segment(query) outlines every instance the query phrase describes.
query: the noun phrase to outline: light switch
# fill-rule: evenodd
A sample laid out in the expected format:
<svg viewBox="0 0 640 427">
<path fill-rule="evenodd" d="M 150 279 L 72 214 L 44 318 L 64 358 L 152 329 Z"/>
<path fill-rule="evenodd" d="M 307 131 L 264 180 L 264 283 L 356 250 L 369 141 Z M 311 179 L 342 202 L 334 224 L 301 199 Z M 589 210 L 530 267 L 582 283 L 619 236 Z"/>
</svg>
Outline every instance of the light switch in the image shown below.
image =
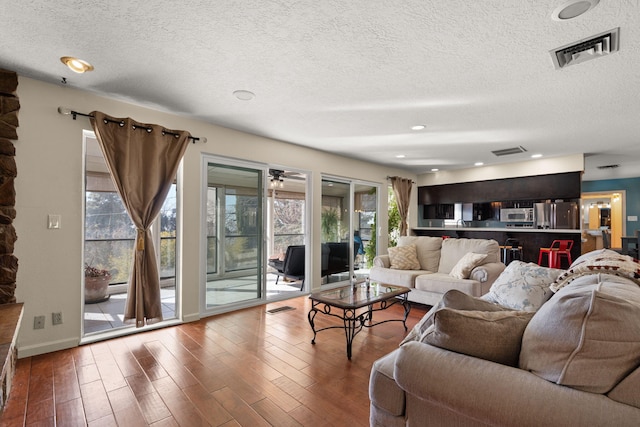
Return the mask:
<svg viewBox="0 0 640 427">
<path fill-rule="evenodd" d="M 636 215 L 632 215 L 634 216 L 629 216 L 627 217 L 627 221 L 631 222 L 635 222 L 638 221 L 638 216 Z"/>
<path fill-rule="evenodd" d="M 48 229 L 60 229 L 61 227 L 61 215 L 49 214 L 48 217 Z"/>
</svg>

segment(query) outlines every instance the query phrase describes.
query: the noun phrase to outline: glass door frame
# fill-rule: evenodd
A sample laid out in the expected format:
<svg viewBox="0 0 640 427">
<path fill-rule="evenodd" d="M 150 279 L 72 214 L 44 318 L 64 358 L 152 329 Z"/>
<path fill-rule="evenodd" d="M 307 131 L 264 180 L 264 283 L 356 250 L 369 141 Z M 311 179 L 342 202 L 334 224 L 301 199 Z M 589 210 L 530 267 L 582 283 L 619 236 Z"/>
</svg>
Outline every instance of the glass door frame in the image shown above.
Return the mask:
<svg viewBox="0 0 640 427">
<path fill-rule="evenodd" d="M 269 169 L 276 167 L 301 173 L 306 174 L 305 205 L 305 245 L 308 249 L 312 246 L 309 237 L 311 232 L 311 189 L 312 179 L 311 172 L 288 167 L 282 167 L 269 164 L 203 153 L 201 161 L 201 221 L 200 264 L 199 303 L 200 316 L 203 317 L 280 300 L 290 299 L 292 295 L 283 295 L 279 297 L 268 297 L 267 286 L 268 222 L 268 213 Z M 208 165 L 211 163 L 227 166 L 252 169 L 262 171 L 262 205 L 261 209 L 262 232 L 259 252 L 262 256 L 259 273 L 260 281 L 260 297 L 214 307 L 207 307 L 206 297 L 207 269 L 207 220 L 206 216 L 208 184 Z M 310 289 L 311 250 L 306 250 L 305 255 L 305 282 L 304 289 L 300 296 Z"/>
<path fill-rule="evenodd" d="M 175 179 L 176 191 L 176 227 L 175 252 L 174 317 L 137 329 L 133 324 L 97 332 L 85 332 L 85 303 L 84 274 L 81 282 L 82 286 L 80 294 L 81 313 L 80 332 L 80 344 L 86 344 L 112 338 L 135 334 L 182 323 L 181 299 L 182 291 L 181 268 L 181 257 L 183 221 L 183 207 L 182 203 L 183 191 L 183 159 L 179 164 Z M 82 133 L 82 214 L 82 222 L 81 226 L 82 240 L 81 258 L 83 265 L 82 271 L 84 272 L 85 254 L 85 241 L 86 203 L 87 139 L 96 139 L 94 131 L 84 129 Z M 151 231 L 154 241 L 158 271 L 160 276 L 161 227 L 160 214 L 151 226 Z M 128 282 L 120 285 L 109 285 L 118 291 L 128 292 Z"/>
<path fill-rule="evenodd" d="M 202 199 L 201 216 L 201 236 L 202 242 L 200 247 L 201 259 L 201 268 L 199 292 L 200 298 L 200 314 L 204 316 L 250 306 L 262 301 L 264 293 L 264 277 L 265 263 L 262 259 L 265 237 L 264 229 L 265 213 L 265 184 L 264 168 L 262 164 L 210 155 L 203 155 L 201 175 Z M 257 176 L 256 191 L 259 206 L 257 206 L 259 215 L 256 219 L 256 229 L 258 233 L 256 243 L 257 255 L 255 272 L 248 276 L 255 277 L 256 283 L 251 285 L 251 289 L 255 290 L 255 297 L 252 293 L 247 298 L 231 299 L 227 303 L 215 304 L 208 304 L 207 300 L 209 293 L 207 286 L 209 282 L 208 277 L 208 217 L 209 169 L 211 165 L 248 172 Z M 221 232 L 226 216 L 219 211 L 220 201 L 224 199 L 224 206 L 226 207 L 227 192 L 222 193 L 216 190 L 216 226 L 216 275 L 220 279 L 232 280 L 234 278 L 242 280 L 242 274 L 232 274 L 233 277 L 225 275 L 220 261 L 225 255 L 219 249 L 224 246 L 224 241 L 219 239 L 226 238 L 226 234 Z M 230 295 L 234 295 L 232 289 L 238 288 L 238 285 L 229 286 Z M 217 189 L 227 188 L 223 186 Z"/>
<path fill-rule="evenodd" d="M 383 186 L 379 183 L 357 179 L 347 178 L 329 174 L 321 173 L 321 182 L 328 181 L 349 185 L 349 221 L 348 219 L 349 228 L 348 235 L 350 236 L 349 241 L 349 254 L 354 254 L 354 237 L 355 223 L 354 219 L 356 186 L 360 185 L 369 186 L 376 189 L 376 217 L 379 218 L 379 214 L 381 207 L 381 202 L 380 197 Z M 327 283 L 322 283 L 320 288 L 327 289 L 335 287 L 344 286 L 356 272 L 354 268 L 355 264 L 355 256 L 351 255 L 349 259 L 349 267 L 348 278 L 337 282 Z M 322 238 L 318 239 L 320 246 L 316 250 L 321 250 Z M 321 184 L 321 200 L 323 196 L 323 184 Z M 376 233 L 381 229 L 378 223 Z M 376 247 L 376 254 L 378 253 L 378 248 Z M 376 239 L 376 245 L 377 246 L 378 239 Z M 322 210 L 322 202 L 321 207 Z"/>
</svg>

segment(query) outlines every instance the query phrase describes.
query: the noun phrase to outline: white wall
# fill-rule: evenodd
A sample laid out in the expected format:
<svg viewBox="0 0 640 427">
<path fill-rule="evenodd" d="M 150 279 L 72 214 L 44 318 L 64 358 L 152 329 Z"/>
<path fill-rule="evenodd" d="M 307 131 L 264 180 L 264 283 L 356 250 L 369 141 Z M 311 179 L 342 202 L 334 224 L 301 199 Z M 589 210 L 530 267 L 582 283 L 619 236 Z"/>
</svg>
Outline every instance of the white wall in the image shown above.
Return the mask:
<svg viewBox="0 0 640 427">
<path fill-rule="evenodd" d="M 551 174 L 569 172 L 584 171 L 584 156 L 580 154 L 573 155 L 550 158 L 543 158 L 512 163 L 478 167 L 460 170 L 444 171 L 422 174 L 418 176 L 418 186 L 425 186 L 479 181 L 508 178 Z"/>
<path fill-rule="evenodd" d="M 80 117 L 75 121 L 57 113 L 58 106 L 64 106 L 83 113 L 99 110 L 116 117 L 131 117 L 140 122 L 160 124 L 168 128 L 189 130 L 193 136 L 206 136 L 208 143 L 189 144 L 183 165 L 183 240 L 181 277 L 183 318 L 190 320 L 199 318 L 201 191 L 201 157 L 203 153 L 290 166 L 311 171 L 313 187 L 313 236 L 320 236 L 321 173 L 359 179 L 387 185 L 386 176 L 395 175 L 416 179 L 415 175 L 400 170 L 374 165 L 228 129 L 202 122 L 129 104 L 71 88 L 19 77 L 18 95 L 21 103 L 19 137 L 15 143 L 18 174 L 16 181 L 16 203 L 17 217 L 14 223 L 18 236 L 15 253 L 19 260 L 16 295 L 18 302 L 24 302 L 24 315 L 18 341 L 19 357 L 23 357 L 75 346 L 80 342 L 82 314 L 82 199 L 83 162 L 82 130 L 91 128 L 88 118 Z M 386 231 L 387 213 L 386 197 L 382 197 L 382 210 L 378 218 L 385 231 L 379 238 L 379 249 L 386 251 L 387 239 Z M 314 253 L 311 285 L 316 289 L 320 282 L 320 256 Z M 47 214 L 59 214 L 62 218 L 60 230 L 47 229 Z M 37 315 L 46 315 L 46 329 L 33 330 L 33 318 Z M 410 226 L 416 226 L 417 217 L 416 190 L 413 197 Z M 51 326 L 51 312 L 62 312 L 64 324 Z M 311 239 L 315 247 L 319 241 Z"/>
</svg>

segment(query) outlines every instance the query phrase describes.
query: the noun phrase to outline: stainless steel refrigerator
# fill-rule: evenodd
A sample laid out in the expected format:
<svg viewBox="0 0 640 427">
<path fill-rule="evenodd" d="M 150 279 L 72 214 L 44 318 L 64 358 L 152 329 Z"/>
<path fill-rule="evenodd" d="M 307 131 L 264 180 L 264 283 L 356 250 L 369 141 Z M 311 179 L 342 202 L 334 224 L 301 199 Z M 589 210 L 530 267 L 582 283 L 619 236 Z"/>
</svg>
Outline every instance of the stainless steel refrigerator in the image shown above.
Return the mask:
<svg viewBox="0 0 640 427">
<path fill-rule="evenodd" d="M 566 229 L 579 229 L 579 215 L 578 204 L 574 202 L 557 202 L 553 203 L 535 203 L 534 206 L 535 224 L 537 228 Z"/>
</svg>

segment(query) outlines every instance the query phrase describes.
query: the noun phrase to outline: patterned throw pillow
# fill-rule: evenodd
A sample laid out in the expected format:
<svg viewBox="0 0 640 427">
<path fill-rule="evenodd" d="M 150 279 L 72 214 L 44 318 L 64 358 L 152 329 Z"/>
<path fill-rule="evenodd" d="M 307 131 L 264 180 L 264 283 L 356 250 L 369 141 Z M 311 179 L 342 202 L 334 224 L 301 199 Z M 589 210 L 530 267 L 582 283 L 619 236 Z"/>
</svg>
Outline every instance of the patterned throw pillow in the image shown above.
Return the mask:
<svg viewBox="0 0 640 427">
<path fill-rule="evenodd" d="M 558 292 L 562 287 L 566 286 L 574 280 L 580 277 L 597 273 L 609 274 L 628 278 L 640 285 L 640 263 L 636 262 L 633 258 L 627 255 L 623 255 L 608 249 L 601 249 L 584 254 L 574 261 L 566 272 L 557 278 L 555 282 L 551 286 L 552 292 Z"/>
<path fill-rule="evenodd" d="M 492 285 L 488 293 L 481 298 L 486 300 L 514 310 L 529 311 L 537 311 L 553 294 L 550 289 L 551 284 L 564 272 L 564 270 L 542 267 L 534 263 L 527 263 L 515 260 L 509 264 Z"/>
<path fill-rule="evenodd" d="M 487 258 L 487 254 L 480 254 L 471 252 L 466 254 L 458 261 L 449 274 L 452 277 L 459 279 L 465 279 L 469 278 L 471 271 L 483 261 Z"/>
<path fill-rule="evenodd" d="M 413 245 L 390 247 L 388 248 L 388 252 L 390 259 L 391 269 L 408 270 L 420 270 L 420 264 L 417 258 L 416 251 L 416 246 L 412 244 Z"/>
</svg>

